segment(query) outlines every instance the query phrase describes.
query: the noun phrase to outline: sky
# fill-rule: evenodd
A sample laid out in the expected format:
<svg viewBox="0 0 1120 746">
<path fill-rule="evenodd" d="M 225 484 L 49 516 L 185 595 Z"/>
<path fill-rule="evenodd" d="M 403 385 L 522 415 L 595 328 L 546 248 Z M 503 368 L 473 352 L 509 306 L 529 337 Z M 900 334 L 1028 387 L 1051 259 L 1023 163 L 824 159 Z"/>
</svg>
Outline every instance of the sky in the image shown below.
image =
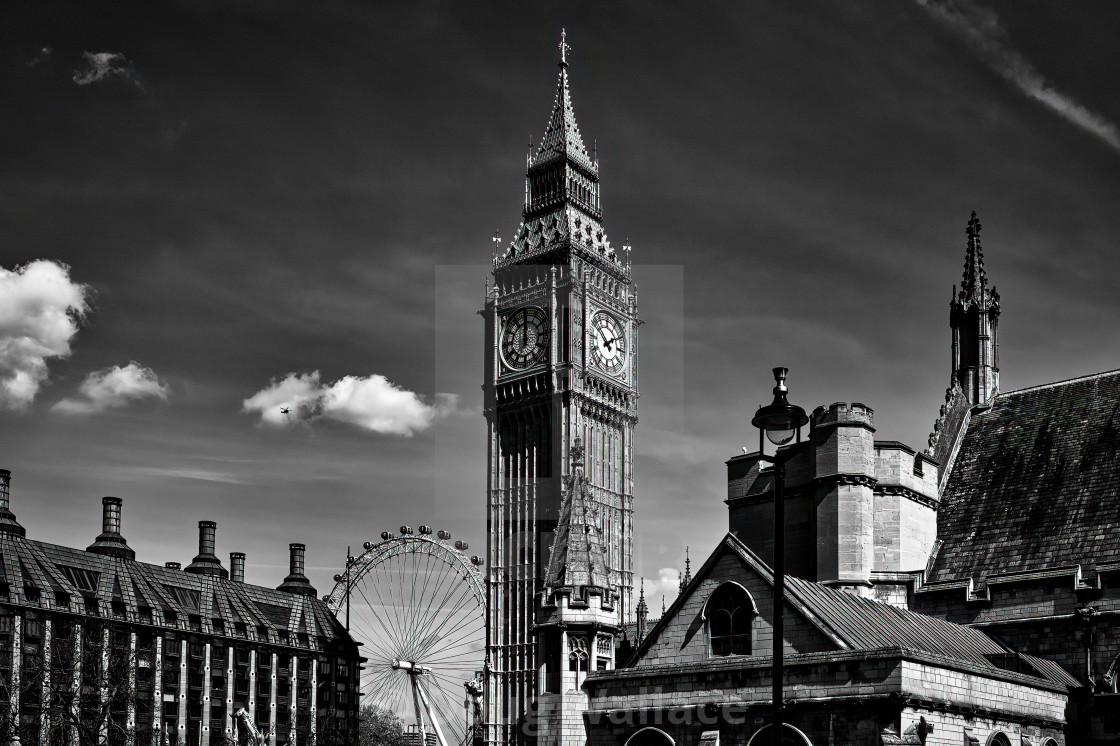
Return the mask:
<svg viewBox="0 0 1120 746">
<path fill-rule="evenodd" d="M 1120 5 L 1111 3 L 937 1 L 832 3 L 350 3 L 326 2 L 5 3 L 0 19 L 0 467 L 13 470 L 12 509 L 34 539 L 85 547 L 99 531 L 100 496 L 124 498 L 123 534 L 144 561 L 189 561 L 197 549 L 196 521 L 218 521 L 218 552 L 246 551 L 249 581 L 275 587 L 286 573 L 288 542 L 305 542 L 312 582 L 325 594 L 350 547 L 404 524 L 446 528 L 481 552 L 485 544 L 481 307 L 495 228 L 508 239 L 521 217 L 526 142 L 540 139 L 554 100 L 559 29 L 567 28 L 573 103 L 584 138 L 598 145 L 605 227 L 616 246 L 629 238 L 639 291 L 641 400 L 636 440 L 636 563 L 655 609 L 663 592 L 673 596 L 686 545 L 700 563 L 726 529 L 724 460 L 757 443 L 749 418 L 770 397 L 772 366 L 789 366 L 790 399 L 806 407 L 855 400 L 875 408 L 877 437 L 924 447 L 949 381 L 948 302 L 961 274 L 968 214 L 979 212 L 988 276 L 1003 297 L 999 333 L 1002 389 L 1009 390 L 1120 367 L 1120 177 Z"/>
</svg>

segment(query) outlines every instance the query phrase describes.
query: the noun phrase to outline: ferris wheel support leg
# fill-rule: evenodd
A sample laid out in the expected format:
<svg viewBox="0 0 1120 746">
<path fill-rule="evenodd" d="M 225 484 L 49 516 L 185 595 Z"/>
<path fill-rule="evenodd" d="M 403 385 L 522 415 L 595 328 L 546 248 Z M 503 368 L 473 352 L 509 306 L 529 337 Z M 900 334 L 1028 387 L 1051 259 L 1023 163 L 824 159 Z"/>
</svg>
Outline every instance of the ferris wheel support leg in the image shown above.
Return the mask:
<svg viewBox="0 0 1120 746">
<path fill-rule="evenodd" d="M 421 746 L 427 746 L 423 715 L 424 711 L 421 707 L 421 693 L 420 684 L 416 675 L 412 673 L 409 677 L 411 685 L 414 703 L 415 716 L 420 738 L 419 742 Z"/>
<path fill-rule="evenodd" d="M 451 746 L 446 739 L 432 709 L 426 693 L 418 677 L 413 676 L 413 680 L 414 692 L 418 691 L 435 733 L 440 746 Z"/>
</svg>

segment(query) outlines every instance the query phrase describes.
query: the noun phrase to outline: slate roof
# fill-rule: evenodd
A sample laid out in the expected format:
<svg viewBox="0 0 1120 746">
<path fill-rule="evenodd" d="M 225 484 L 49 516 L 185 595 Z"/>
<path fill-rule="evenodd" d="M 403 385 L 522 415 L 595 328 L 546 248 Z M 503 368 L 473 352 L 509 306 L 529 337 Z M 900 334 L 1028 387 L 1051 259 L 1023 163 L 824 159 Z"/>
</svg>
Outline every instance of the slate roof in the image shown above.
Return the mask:
<svg viewBox="0 0 1120 746">
<path fill-rule="evenodd" d="M 587 494 L 587 480 L 583 472 L 583 449 L 578 438 L 571 448 L 574 474 L 569 480 L 562 504 L 550 556 L 545 584 L 553 588 L 568 587 L 593 587 L 607 590 L 610 586 L 603 545 L 599 533 L 599 521 L 597 512 Z"/>
<path fill-rule="evenodd" d="M 557 90 L 552 111 L 541 142 L 531 164 L 533 166 L 566 156 L 592 173 L 597 173 L 597 168 L 593 163 L 582 138 L 574 113 L 571 98 L 566 63 L 561 63 Z"/>
<path fill-rule="evenodd" d="M 268 641 L 283 642 L 278 631 L 285 630 L 290 637 L 286 644 L 296 645 L 299 634 L 306 634 L 311 645 L 317 638 L 348 641 L 347 633 L 321 599 L 184 571 L 90 552 L 0 533 L 0 601 L 86 614 L 86 599 L 96 599 L 100 616 L 191 630 L 190 616 L 197 616 L 198 631 L 233 636 L 238 622 L 257 640 L 257 627 L 265 628 Z M 113 602 L 124 605 L 124 616 L 113 614 Z M 214 619 L 223 621 L 223 629 L 215 630 Z M 141 615 L 141 609 L 148 609 L 149 619 Z"/>
<path fill-rule="evenodd" d="M 938 546 L 926 583 L 973 579 L 980 581 L 998 575 L 1083 565 L 1083 569 L 1120 560 L 1120 370 L 996 395 L 990 409 L 973 411 L 952 469 L 945 481 L 938 518 Z"/>
<path fill-rule="evenodd" d="M 841 650 L 860 650 L 905 649 L 959 661 L 993 671 L 1012 671 L 1047 680 L 1061 687 L 1078 687 L 1079 683 L 1058 666 L 1047 661 L 1020 654 L 999 643 L 980 630 L 896 607 L 793 576 L 786 576 L 786 601 L 812 623 Z M 683 604 L 685 599 L 694 592 L 724 552 L 733 551 L 768 584 L 773 585 L 772 569 L 734 535 L 728 533 L 694 578 L 642 643 L 630 665 L 640 665 L 640 658 Z"/>
</svg>

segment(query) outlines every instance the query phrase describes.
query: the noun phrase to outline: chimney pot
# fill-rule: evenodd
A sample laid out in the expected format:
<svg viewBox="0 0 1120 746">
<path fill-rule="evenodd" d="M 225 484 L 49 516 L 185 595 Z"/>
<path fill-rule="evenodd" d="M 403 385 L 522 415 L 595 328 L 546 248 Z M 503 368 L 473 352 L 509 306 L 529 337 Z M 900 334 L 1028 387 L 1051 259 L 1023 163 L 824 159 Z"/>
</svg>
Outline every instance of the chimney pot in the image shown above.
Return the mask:
<svg viewBox="0 0 1120 746">
<path fill-rule="evenodd" d="M 121 527 L 122 501 L 119 497 L 105 496 L 102 500 L 102 531 L 93 544 L 86 548 L 88 552 L 134 560 L 136 552 L 128 546 L 120 531 Z"/>
<path fill-rule="evenodd" d="M 188 572 L 218 576 L 224 578 L 228 578 L 229 574 L 215 554 L 216 538 L 216 522 L 204 520 L 199 522 L 199 553 L 184 570 Z"/>
<path fill-rule="evenodd" d="M 15 515 L 10 511 L 10 491 L 11 471 L 6 469 L 0 469 L 0 532 L 20 536 L 26 536 L 25 530 L 18 522 Z"/>
<path fill-rule="evenodd" d="M 242 552 L 231 552 L 230 557 L 230 579 L 235 582 L 245 583 L 245 574 L 246 554 Z"/>
<path fill-rule="evenodd" d="M 283 583 L 279 586 L 278 590 L 301 595 L 317 596 L 317 591 L 310 583 L 304 574 L 305 566 L 305 545 L 301 543 L 291 543 L 289 547 L 290 555 L 290 572 Z"/>
</svg>

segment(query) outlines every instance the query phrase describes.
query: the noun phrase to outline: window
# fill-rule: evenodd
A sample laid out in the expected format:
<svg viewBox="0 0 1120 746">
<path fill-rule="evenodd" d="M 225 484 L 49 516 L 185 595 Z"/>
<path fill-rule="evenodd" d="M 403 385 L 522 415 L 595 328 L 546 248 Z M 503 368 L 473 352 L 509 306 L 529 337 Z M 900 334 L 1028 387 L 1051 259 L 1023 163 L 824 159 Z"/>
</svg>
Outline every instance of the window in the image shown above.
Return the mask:
<svg viewBox="0 0 1120 746">
<path fill-rule="evenodd" d="M 708 625 L 711 656 L 750 655 L 752 651 L 752 622 L 758 611 L 749 593 L 741 586 L 735 583 L 726 583 L 715 590 L 705 604 L 705 615 Z"/>
</svg>

